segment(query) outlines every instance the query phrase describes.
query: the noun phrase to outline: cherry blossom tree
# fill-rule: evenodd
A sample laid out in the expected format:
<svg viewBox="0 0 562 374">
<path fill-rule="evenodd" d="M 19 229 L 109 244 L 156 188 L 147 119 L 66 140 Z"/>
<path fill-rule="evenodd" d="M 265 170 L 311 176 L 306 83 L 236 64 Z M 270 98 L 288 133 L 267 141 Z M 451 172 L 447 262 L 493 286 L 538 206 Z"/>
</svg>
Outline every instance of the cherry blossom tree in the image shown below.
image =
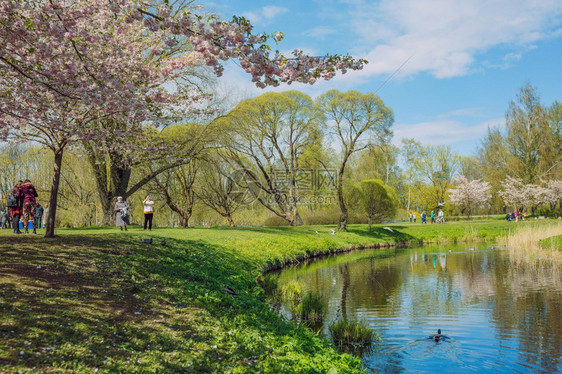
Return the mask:
<svg viewBox="0 0 562 374">
<path fill-rule="evenodd" d="M 521 211 L 522 209 L 530 207 L 533 214 L 537 206 L 545 202 L 545 197 L 548 193 L 547 189 L 535 184 L 524 184 L 522 180 L 520 179 L 507 176 L 503 183 L 504 189 L 498 192 L 507 206 L 510 206 L 517 210 Z"/>
<path fill-rule="evenodd" d="M 346 56 L 307 56 L 301 51 L 294 51 L 292 57 L 286 57 L 277 51 L 273 52 L 268 43 L 281 41 L 283 34 L 253 34 L 252 24 L 238 16 L 227 22 L 212 16 L 203 16 L 194 8 L 184 8 L 178 12 L 165 2 L 132 0 L 0 0 L 0 39 L 3 43 L 0 53 L 0 140 L 35 141 L 51 149 L 54 155 L 54 169 L 47 221 L 46 236 L 53 236 L 59 183 L 64 150 L 76 143 L 104 144 L 105 150 L 128 154 L 141 143 L 138 138 L 145 124 L 159 125 L 167 108 L 180 109 L 187 113 L 200 111 L 205 98 L 189 89 L 172 92 L 164 87 L 182 78 L 185 70 L 198 66 L 210 66 L 219 77 L 223 70 L 222 61 L 236 58 L 258 87 L 295 82 L 313 83 L 318 79 L 331 79 L 337 70 L 343 73 L 350 69 L 361 69 L 365 61 Z M 122 127 L 100 126 L 101 120 L 132 124 L 124 131 Z M 185 53 L 173 54 L 182 44 L 191 47 Z M 149 146 L 146 152 L 156 151 Z"/>
<path fill-rule="evenodd" d="M 457 206 L 461 209 L 461 213 L 467 215 L 467 219 L 470 219 L 470 213 L 476 208 L 488 202 L 490 196 L 490 185 L 486 182 L 479 180 L 469 180 L 464 176 L 461 175 L 455 178 L 456 188 L 449 189 L 449 197 L 452 204 Z"/>
<path fill-rule="evenodd" d="M 543 197 L 543 202 L 550 205 L 552 210 L 556 209 L 556 205 L 562 202 L 562 180 L 550 180 L 552 181 L 543 182 L 545 186 Z"/>
</svg>

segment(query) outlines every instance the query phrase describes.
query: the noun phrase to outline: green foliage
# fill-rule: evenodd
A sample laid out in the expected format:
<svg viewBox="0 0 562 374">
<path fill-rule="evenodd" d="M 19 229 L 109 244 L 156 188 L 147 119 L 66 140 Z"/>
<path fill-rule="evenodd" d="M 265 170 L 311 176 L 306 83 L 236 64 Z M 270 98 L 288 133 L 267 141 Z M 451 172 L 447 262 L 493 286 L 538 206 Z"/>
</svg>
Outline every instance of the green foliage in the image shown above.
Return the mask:
<svg viewBox="0 0 562 374">
<path fill-rule="evenodd" d="M 303 294 L 303 285 L 295 280 L 291 280 L 280 287 L 280 294 L 281 298 L 286 305 L 290 308 L 292 312 L 296 312 L 299 308 Z"/>
<path fill-rule="evenodd" d="M 387 218 L 394 218 L 399 203 L 396 194 L 392 188 L 384 184 L 381 180 L 373 179 L 362 181 L 356 184 L 353 188 L 350 194 L 350 205 L 356 207 L 362 211 L 367 215 L 370 224 L 373 222 L 378 223 Z"/>
<path fill-rule="evenodd" d="M 377 334 L 367 326 L 366 322 L 360 322 L 344 319 L 335 322 L 329 325 L 329 330 L 335 344 L 340 347 L 348 347 L 356 345 L 364 346 L 369 345 L 377 338 Z"/>
<path fill-rule="evenodd" d="M 260 275 L 258 278 L 258 281 L 267 296 L 275 296 L 278 292 L 279 291 L 278 286 L 278 275 L 273 273 L 268 273 L 264 275 Z"/>
<path fill-rule="evenodd" d="M 308 292 L 302 299 L 300 306 L 300 316 L 301 320 L 304 324 L 312 327 L 316 327 L 321 326 L 323 320 L 324 314 L 324 308 L 323 301 L 321 295 L 312 292 Z"/>
</svg>

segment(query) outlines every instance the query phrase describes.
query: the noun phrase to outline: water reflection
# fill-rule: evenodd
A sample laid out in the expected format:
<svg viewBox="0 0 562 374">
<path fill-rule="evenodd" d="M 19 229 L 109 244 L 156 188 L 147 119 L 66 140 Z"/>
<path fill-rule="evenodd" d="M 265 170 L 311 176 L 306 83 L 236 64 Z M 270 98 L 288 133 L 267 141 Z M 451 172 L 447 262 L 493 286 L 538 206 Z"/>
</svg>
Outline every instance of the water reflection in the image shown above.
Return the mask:
<svg viewBox="0 0 562 374">
<path fill-rule="evenodd" d="M 327 311 L 325 319 L 328 323 L 341 318 L 364 320 L 381 335 L 382 339 L 371 352 L 363 355 L 363 361 L 368 369 L 387 372 L 413 371 L 428 372 L 439 368 L 439 372 L 477 371 L 516 372 L 551 372 L 562 371 L 562 278 L 560 264 L 545 261 L 525 262 L 511 260 L 507 252 L 485 246 L 477 247 L 457 247 L 447 246 L 384 251 L 358 252 L 325 259 L 296 268 L 288 269 L 280 274 L 280 283 L 296 278 L 306 289 L 322 295 Z M 439 327 L 451 340 L 437 343 L 426 338 L 436 332 Z"/>
</svg>

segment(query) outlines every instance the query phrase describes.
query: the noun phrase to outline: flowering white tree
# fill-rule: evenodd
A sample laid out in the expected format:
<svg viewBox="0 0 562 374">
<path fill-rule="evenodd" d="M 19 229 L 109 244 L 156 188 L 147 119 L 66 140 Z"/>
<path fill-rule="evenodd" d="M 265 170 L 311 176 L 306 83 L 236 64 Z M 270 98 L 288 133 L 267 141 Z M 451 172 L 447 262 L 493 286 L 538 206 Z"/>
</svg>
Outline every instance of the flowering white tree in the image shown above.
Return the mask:
<svg viewBox="0 0 562 374">
<path fill-rule="evenodd" d="M 543 198 L 543 202 L 550 205 L 551 209 L 555 209 L 557 204 L 562 201 L 562 180 L 552 180 L 547 182 L 543 182 L 546 186 L 544 190 Z"/>
<path fill-rule="evenodd" d="M 486 182 L 479 180 L 473 180 L 469 181 L 466 177 L 461 175 L 455 178 L 456 188 L 449 189 L 449 194 L 450 202 L 460 208 L 462 214 L 466 214 L 468 219 L 470 219 L 470 213 L 476 208 L 486 203 L 490 197 L 490 185 Z"/>
<path fill-rule="evenodd" d="M 501 183 L 505 188 L 498 192 L 506 205 L 520 211 L 524 208 L 528 208 L 530 207 L 533 214 L 537 206 L 545 202 L 546 198 L 544 197 L 548 194 L 548 190 L 538 185 L 532 184 L 524 184 L 521 179 L 510 177 L 512 176 L 507 176 L 505 180 Z"/>
<path fill-rule="evenodd" d="M 313 57 L 296 50 L 291 58 L 272 51 L 267 41 L 279 42 L 282 38 L 282 32 L 271 35 L 252 33 L 252 26 L 246 19 L 236 17 L 231 21 L 222 21 L 213 16 L 202 16 L 193 8 L 185 7 L 180 10 L 166 1 L 152 0 L 0 0 L 0 140 L 37 141 L 54 152 L 54 169 L 47 221 L 46 236 L 53 236 L 63 151 L 73 143 L 103 144 L 107 152 L 130 153 L 143 145 L 138 139 L 143 132 L 141 126 L 148 122 L 159 123 L 162 107 L 183 108 L 188 112 L 200 110 L 202 96 L 189 89 L 171 93 L 163 87 L 178 82 L 190 68 L 209 65 L 219 77 L 223 70 L 221 61 L 236 58 L 258 87 L 295 82 L 314 83 L 318 78 L 331 79 L 337 70 L 343 73 L 350 69 L 361 69 L 366 61 L 340 55 Z M 119 126 L 99 126 L 100 120 L 132 124 L 125 129 Z"/>
</svg>

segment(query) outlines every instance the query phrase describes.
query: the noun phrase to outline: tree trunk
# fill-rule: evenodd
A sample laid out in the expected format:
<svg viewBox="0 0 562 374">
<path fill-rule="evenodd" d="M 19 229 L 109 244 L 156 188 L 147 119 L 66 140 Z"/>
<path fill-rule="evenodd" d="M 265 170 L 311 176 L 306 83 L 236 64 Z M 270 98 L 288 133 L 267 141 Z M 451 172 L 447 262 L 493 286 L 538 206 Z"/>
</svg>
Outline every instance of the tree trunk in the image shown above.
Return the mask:
<svg viewBox="0 0 562 374">
<path fill-rule="evenodd" d="M 368 219 L 368 231 L 371 232 L 372 230 L 372 226 L 373 220 L 371 216 L 369 216 Z"/>
<path fill-rule="evenodd" d="M 189 219 L 191 218 L 191 214 L 186 212 L 182 212 L 177 212 L 179 216 L 179 221 L 180 227 L 187 228 L 189 227 Z"/>
<path fill-rule="evenodd" d="M 236 226 L 232 217 L 229 213 L 227 215 L 226 213 L 226 218 L 228 222 L 230 227 L 236 227 Z"/>
<path fill-rule="evenodd" d="M 51 187 L 49 203 L 49 213 L 46 219 L 46 230 L 45 237 L 55 237 L 55 223 L 58 194 L 61 172 L 62 161 L 65 144 L 61 144 L 54 152 L 54 162 L 53 177 Z"/>
<path fill-rule="evenodd" d="M 345 167 L 346 162 L 348 157 L 345 157 L 340 167 L 337 177 L 337 189 L 338 201 L 340 209 L 340 216 L 337 229 L 339 231 L 347 231 L 347 227 L 348 213 L 347 206 L 346 206 L 343 194 L 343 178 Z"/>
</svg>

